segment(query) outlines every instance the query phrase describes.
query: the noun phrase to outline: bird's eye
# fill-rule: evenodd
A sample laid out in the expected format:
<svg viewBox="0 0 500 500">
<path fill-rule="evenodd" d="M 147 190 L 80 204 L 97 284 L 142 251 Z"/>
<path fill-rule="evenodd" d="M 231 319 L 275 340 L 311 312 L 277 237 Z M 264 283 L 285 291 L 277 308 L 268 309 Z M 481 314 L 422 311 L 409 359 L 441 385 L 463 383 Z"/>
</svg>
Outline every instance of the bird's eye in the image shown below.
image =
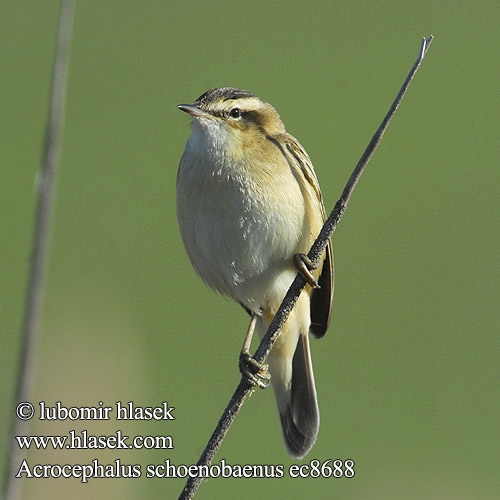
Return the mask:
<svg viewBox="0 0 500 500">
<path fill-rule="evenodd" d="M 241 117 L 241 110 L 238 108 L 233 108 L 230 112 L 230 116 L 233 118 L 237 118 Z"/>
</svg>

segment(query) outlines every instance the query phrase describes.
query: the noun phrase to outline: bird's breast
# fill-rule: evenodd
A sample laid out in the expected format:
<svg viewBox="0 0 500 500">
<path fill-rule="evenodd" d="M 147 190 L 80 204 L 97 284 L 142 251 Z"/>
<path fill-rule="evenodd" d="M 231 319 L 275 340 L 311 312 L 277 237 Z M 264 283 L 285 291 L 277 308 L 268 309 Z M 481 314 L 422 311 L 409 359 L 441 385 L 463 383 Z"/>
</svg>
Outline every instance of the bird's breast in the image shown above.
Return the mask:
<svg viewBox="0 0 500 500">
<path fill-rule="evenodd" d="M 240 302 L 261 301 L 266 288 L 272 287 L 276 274 L 290 267 L 303 230 L 305 210 L 303 197 L 295 179 L 287 166 L 281 164 L 265 165 L 259 157 L 253 162 L 247 156 L 237 159 L 221 151 L 214 151 L 199 155 L 187 147 L 180 165 L 177 187 L 177 213 L 182 237 L 188 254 L 195 269 L 208 285 Z"/>
</svg>

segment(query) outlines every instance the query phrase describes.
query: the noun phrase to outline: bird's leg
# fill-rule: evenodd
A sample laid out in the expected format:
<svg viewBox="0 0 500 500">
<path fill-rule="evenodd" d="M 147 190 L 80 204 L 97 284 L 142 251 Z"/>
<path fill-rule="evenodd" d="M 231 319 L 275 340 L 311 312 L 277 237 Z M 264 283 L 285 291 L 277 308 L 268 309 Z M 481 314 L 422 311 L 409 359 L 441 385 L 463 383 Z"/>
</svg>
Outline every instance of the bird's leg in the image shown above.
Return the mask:
<svg viewBox="0 0 500 500">
<path fill-rule="evenodd" d="M 269 387 L 271 377 L 268 371 L 268 365 L 266 365 L 259 363 L 251 356 L 249 351 L 257 319 L 257 315 L 253 314 L 251 319 L 239 357 L 239 368 L 241 373 L 254 387 L 257 386 L 264 390 Z"/>
<path fill-rule="evenodd" d="M 297 270 L 302 273 L 311 287 L 317 289 L 321 288 L 318 283 L 318 282 L 311 272 L 319 267 L 319 263 L 315 265 L 308 257 L 305 253 L 298 253 L 294 255 L 294 263 Z"/>
</svg>

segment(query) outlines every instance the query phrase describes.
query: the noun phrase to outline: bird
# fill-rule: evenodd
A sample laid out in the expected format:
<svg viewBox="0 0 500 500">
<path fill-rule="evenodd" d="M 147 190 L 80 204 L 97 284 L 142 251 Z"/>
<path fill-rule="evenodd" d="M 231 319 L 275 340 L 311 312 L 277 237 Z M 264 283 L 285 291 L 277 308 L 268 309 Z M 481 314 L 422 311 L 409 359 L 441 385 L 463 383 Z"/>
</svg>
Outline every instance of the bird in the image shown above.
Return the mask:
<svg viewBox="0 0 500 500">
<path fill-rule="evenodd" d="M 330 240 L 317 267 L 313 266 L 306 255 L 326 219 L 319 183 L 309 156 L 299 142 L 287 132 L 279 114 L 272 105 L 248 91 L 231 87 L 221 87 L 206 91 L 191 104 L 181 104 L 177 107 L 191 116 L 191 132 L 180 161 L 177 177 L 177 217 L 181 235 L 187 254 L 196 272 L 210 288 L 233 299 L 250 315 L 251 319 L 240 357 L 240 369 L 256 386 L 267 387 L 269 375 L 276 399 L 286 449 L 292 458 L 302 459 L 316 442 L 320 420 L 308 333 L 317 338 L 324 337 L 330 322 L 334 283 L 332 247 Z M 262 339 L 298 270 L 305 274 L 308 284 L 299 297 L 267 359 L 268 371 L 250 356 L 249 349 L 254 328 Z"/>
</svg>

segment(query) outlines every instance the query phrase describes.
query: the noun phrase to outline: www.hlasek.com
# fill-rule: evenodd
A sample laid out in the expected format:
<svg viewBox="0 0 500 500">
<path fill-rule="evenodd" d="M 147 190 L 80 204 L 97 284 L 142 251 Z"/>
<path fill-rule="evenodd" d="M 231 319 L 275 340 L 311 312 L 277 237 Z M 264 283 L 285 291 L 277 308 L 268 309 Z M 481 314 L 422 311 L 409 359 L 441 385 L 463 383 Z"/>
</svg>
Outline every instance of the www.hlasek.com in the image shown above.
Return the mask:
<svg viewBox="0 0 500 500">
<path fill-rule="evenodd" d="M 145 436 L 137 435 L 131 438 L 123 434 L 121 430 L 117 430 L 114 435 L 93 435 L 84 430 L 78 433 L 74 430 L 70 430 L 68 435 L 60 436 L 16 436 L 17 443 L 20 449 L 27 449 L 31 448 L 42 449 L 52 448 L 53 449 L 67 449 L 71 450 L 76 449 L 174 449 L 173 440 L 172 436 L 165 435 L 149 436 Z"/>
<path fill-rule="evenodd" d="M 150 464 L 145 467 L 145 478 L 184 478 L 189 477 L 216 478 L 220 477 L 227 478 L 282 478 L 285 474 L 285 466 L 281 464 L 228 464 L 223 458 L 219 464 L 205 465 L 174 465 L 167 459 L 161 464 Z M 86 483 L 93 478 L 140 478 L 143 474 L 141 464 L 122 464 L 120 460 L 116 459 L 113 464 L 100 464 L 96 458 L 91 464 L 67 464 L 63 465 L 53 464 L 38 464 L 31 467 L 24 459 L 16 477 L 37 478 L 79 478 L 82 483 Z M 294 464 L 288 467 L 288 475 L 292 478 L 342 478 L 340 477 L 351 478 L 355 475 L 353 460 L 326 460 L 322 462 L 315 459 L 306 464 Z"/>
</svg>

